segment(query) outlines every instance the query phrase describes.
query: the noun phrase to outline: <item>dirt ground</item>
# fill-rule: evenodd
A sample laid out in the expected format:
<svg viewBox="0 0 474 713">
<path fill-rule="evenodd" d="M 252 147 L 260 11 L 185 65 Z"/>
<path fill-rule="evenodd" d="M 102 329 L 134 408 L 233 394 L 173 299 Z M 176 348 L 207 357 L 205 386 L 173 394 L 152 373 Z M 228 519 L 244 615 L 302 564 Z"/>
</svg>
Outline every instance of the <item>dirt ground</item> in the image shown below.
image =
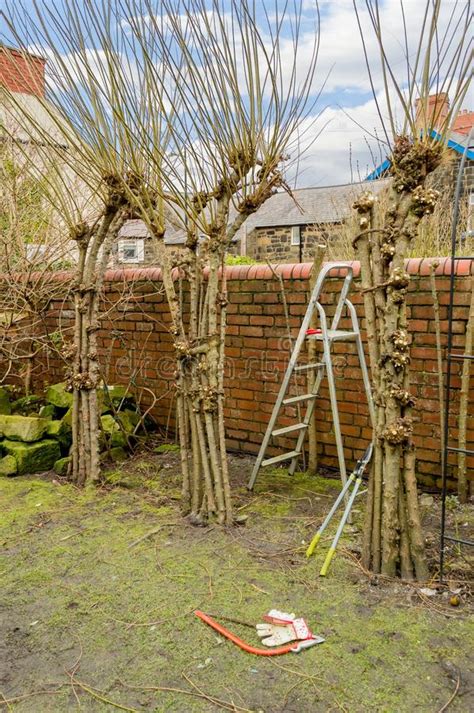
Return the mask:
<svg viewBox="0 0 474 713">
<path fill-rule="evenodd" d="M 452 550 L 447 557 L 448 583 L 429 596 L 413 584 L 388 581 L 362 571 L 358 560 L 364 494 L 356 502 L 356 512 L 326 579 L 317 576 L 334 527 L 309 561 L 304 550 L 338 491 L 338 481 L 298 474 L 291 479 L 283 470 L 263 472 L 252 495 L 244 487 L 252 465 L 251 458 L 230 458 L 238 514 L 247 520 L 229 531 L 216 526 L 196 529 L 182 520 L 179 510 L 179 456 L 175 451 L 137 457 L 108 473 L 109 486 L 81 491 L 51 475 L 0 479 L 2 562 L 0 612 L 0 706 L 13 712 L 113 711 L 261 711 L 265 713 L 347 712 L 466 712 L 474 709 L 474 627 L 468 591 L 474 552 Z M 255 623 L 272 607 L 305 616 L 314 632 L 326 638 L 325 643 L 296 655 L 266 658 L 246 654 L 195 618 L 194 609 Z M 422 505 L 431 559 L 435 567 L 440 505 L 432 496 L 424 496 Z M 463 537 L 472 536 L 473 508 L 449 501 L 449 525 Z M 259 644 L 254 631 L 242 624 L 225 624 L 254 646 Z M 453 594 L 459 598 L 459 606 L 449 604 Z"/>
</svg>

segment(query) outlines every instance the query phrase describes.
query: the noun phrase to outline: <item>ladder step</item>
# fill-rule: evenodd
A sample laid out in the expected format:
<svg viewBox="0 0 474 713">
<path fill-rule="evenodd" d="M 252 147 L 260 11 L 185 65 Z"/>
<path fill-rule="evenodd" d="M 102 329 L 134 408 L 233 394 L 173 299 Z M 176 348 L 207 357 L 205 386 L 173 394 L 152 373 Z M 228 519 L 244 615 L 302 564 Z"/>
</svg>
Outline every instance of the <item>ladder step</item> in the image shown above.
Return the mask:
<svg viewBox="0 0 474 713">
<path fill-rule="evenodd" d="M 308 394 L 303 394 L 298 396 L 292 397 L 286 398 L 288 399 L 283 399 L 282 403 L 285 405 L 289 405 L 306 400 L 316 399 L 316 395 L 315 394 L 307 393 Z"/>
<path fill-rule="evenodd" d="M 357 332 L 341 330 L 327 330 L 327 337 L 329 341 L 350 341 L 356 339 L 357 336 Z M 307 339 L 317 340 L 322 341 L 323 337 L 322 333 L 318 333 L 313 335 L 307 335 Z"/>
<path fill-rule="evenodd" d="M 296 451 L 292 451 L 284 454 L 267 459 L 262 461 L 261 467 L 264 467 L 270 465 L 287 460 L 289 460 L 296 456 L 300 456 L 300 452 Z"/>
<path fill-rule="evenodd" d="M 295 367 L 294 371 L 302 371 L 324 367 L 324 362 L 320 362 L 316 363 L 312 363 L 299 366 Z"/>
<path fill-rule="evenodd" d="M 308 424 L 302 423 L 299 423 L 289 426 L 277 429 L 272 431 L 272 436 L 279 436 L 288 433 L 308 428 Z"/>
</svg>

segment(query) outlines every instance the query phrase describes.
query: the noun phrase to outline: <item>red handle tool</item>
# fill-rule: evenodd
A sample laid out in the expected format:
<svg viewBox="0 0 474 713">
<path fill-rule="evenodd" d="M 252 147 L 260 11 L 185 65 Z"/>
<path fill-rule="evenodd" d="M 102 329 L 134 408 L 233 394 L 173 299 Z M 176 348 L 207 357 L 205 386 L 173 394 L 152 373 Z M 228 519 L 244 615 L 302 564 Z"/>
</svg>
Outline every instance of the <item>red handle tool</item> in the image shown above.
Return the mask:
<svg viewBox="0 0 474 713">
<path fill-rule="evenodd" d="M 244 641 L 217 622 L 211 617 L 199 610 L 195 610 L 194 614 L 203 621 L 219 633 L 231 641 L 241 649 L 249 653 L 262 656 L 273 656 L 282 655 L 288 653 L 298 653 L 303 650 L 324 641 L 321 637 L 313 637 L 309 639 L 291 643 L 285 646 L 269 649 L 260 649 L 249 644 Z"/>
</svg>

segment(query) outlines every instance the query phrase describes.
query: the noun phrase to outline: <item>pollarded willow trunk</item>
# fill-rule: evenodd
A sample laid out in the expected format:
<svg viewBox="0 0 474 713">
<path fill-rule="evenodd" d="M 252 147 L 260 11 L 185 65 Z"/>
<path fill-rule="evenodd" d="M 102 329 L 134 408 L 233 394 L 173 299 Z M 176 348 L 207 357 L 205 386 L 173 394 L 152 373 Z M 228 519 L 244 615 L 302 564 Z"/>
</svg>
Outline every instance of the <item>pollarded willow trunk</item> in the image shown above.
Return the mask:
<svg viewBox="0 0 474 713">
<path fill-rule="evenodd" d="M 421 218 L 433 211 L 437 196 L 436 192 L 425 186 L 427 178 L 440 162 L 440 149 L 423 141 L 413 142 L 405 137 L 397 137 L 391 159 L 393 180 L 389 192 L 389 208 L 381 217 L 372 194 L 366 192 L 353 205 L 359 216 L 359 232 L 354 241 L 357 256 L 360 262 L 376 417 L 375 450 L 370 481 L 363 547 L 363 564 L 374 572 L 423 580 L 428 576 L 418 505 L 415 466 L 415 453 L 412 438 L 415 401 L 410 392 L 409 355 L 410 340 L 407 321 L 406 295 L 410 277 L 405 271 L 404 262 L 411 242 L 416 235 Z"/>
<path fill-rule="evenodd" d="M 100 430 L 99 425 L 100 408 L 98 402 L 98 388 L 100 380 L 100 369 L 97 350 L 97 333 L 100 327 L 100 300 L 104 276 L 112 246 L 125 220 L 127 202 L 120 188 L 120 183 L 111 178 L 106 181 L 109 186 L 107 201 L 101 215 L 92 226 L 85 223 L 78 224 L 72 232 L 71 237 L 77 242 L 79 255 L 75 279 L 72 290 L 74 297 L 74 341 L 69 355 L 74 360 L 67 380 L 73 395 L 71 424 L 72 428 L 72 480 L 78 485 L 83 485 L 88 480 L 97 481 L 100 476 L 99 443 Z"/>
<path fill-rule="evenodd" d="M 220 524 L 230 525 L 234 522 L 225 439 L 224 400 L 224 371 L 227 295 L 225 268 L 225 258 L 233 238 L 246 219 L 262 205 L 278 188 L 287 187 L 278 168 L 279 160 L 272 157 L 265 163 L 254 158 L 239 161 L 227 178 L 222 180 L 213 192 L 191 196 L 189 200 L 189 215 L 186 227 L 187 237 L 183 255 L 175 263 L 164 243 L 164 225 L 155 208 L 144 214 L 154 238 L 157 260 L 162 269 L 162 277 L 171 318 L 171 329 L 176 355 L 176 377 L 178 429 L 181 455 L 182 485 L 182 508 L 193 524 L 200 525 L 215 517 Z M 242 190 L 241 176 L 245 177 L 253 165 L 252 161 L 262 167 L 259 180 L 251 190 Z M 206 226 L 206 239 L 198 244 L 198 234 L 203 232 L 202 221 Z M 236 208 L 234 217 L 229 221 L 231 204 Z"/>
<path fill-rule="evenodd" d="M 162 235 L 155 235 L 159 262 L 162 266 L 164 286 L 172 319 L 172 332 L 176 353 L 176 375 L 178 432 L 181 449 L 182 489 L 182 508 L 194 524 L 203 524 L 215 516 L 220 524 L 233 524 L 233 516 L 225 440 L 224 407 L 224 364 L 227 297 L 224 264 L 228 238 L 226 231 L 227 209 L 207 242 L 207 254 L 198 254 L 196 241 L 191 227 L 184 255 L 173 273 L 169 251 L 163 244 Z M 183 295 L 189 292 L 189 308 Z"/>
</svg>

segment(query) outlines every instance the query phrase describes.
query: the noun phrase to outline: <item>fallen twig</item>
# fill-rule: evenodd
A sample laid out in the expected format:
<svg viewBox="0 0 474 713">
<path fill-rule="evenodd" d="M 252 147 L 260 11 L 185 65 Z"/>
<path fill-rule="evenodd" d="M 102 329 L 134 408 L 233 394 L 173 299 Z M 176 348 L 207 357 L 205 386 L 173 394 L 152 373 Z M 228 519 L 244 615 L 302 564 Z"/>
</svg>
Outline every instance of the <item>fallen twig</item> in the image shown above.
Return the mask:
<svg viewBox="0 0 474 713">
<path fill-rule="evenodd" d="M 199 691 L 198 689 L 193 691 L 188 690 L 175 687 L 165 686 L 137 686 L 131 685 L 119 680 L 119 683 L 123 686 L 132 690 L 149 691 L 175 693 L 199 698 L 207 700 L 225 709 L 233 711 L 239 711 L 243 713 L 253 713 L 248 709 L 239 707 L 234 704 L 230 704 L 217 698 L 210 696 Z M 190 680 L 183 674 L 184 677 L 193 685 Z"/>
<path fill-rule="evenodd" d="M 60 693 L 62 691 L 59 689 L 50 690 L 46 689 L 41 689 L 43 690 L 33 691 L 27 694 L 23 694 L 8 699 L 3 696 L 3 700 L 0 700 L 0 705 L 5 705 L 10 708 L 10 704 L 16 703 L 27 699 L 31 697 L 42 695 L 55 695 Z M 68 685 L 70 684 L 62 684 L 62 686 Z"/>
<path fill-rule="evenodd" d="M 458 675 L 455 689 L 453 693 L 447 702 L 439 709 L 438 713 L 444 713 L 455 698 L 458 693 L 460 686 L 461 679 L 461 675 L 459 671 L 458 670 Z"/>
<path fill-rule="evenodd" d="M 138 709 L 129 707 L 118 703 L 113 701 L 105 696 L 99 691 L 76 679 L 71 675 L 71 687 L 76 686 L 86 692 L 93 697 L 98 700 L 119 709 L 126 711 L 130 713 L 139 713 Z"/>
<path fill-rule="evenodd" d="M 132 548 L 141 542 L 158 533 L 162 528 L 175 526 L 178 524 L 175 522 L 171 523 L 164 523 L 158 527 L 146 533 L 128 545 L 128 548 Z"/>
</svg>

